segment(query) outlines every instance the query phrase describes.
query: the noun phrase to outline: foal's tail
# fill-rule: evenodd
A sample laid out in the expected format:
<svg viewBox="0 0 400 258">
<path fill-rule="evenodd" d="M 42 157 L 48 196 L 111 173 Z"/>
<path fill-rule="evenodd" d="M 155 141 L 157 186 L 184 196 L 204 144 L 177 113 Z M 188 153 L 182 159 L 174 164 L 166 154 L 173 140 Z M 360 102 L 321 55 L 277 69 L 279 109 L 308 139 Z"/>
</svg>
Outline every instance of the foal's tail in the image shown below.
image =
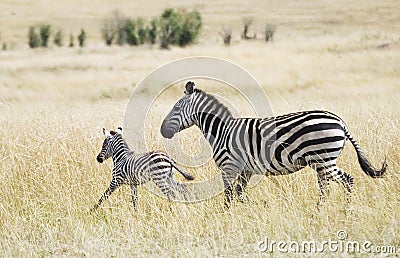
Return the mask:
<svg viewBox="0 0 400 258">
<path fill-rule="evenodd" d="M 167 158 L 168 160 L 171 165 L 171 171 L 173 167 L 174 168 L 185 177 L 185 179 L 189 180 L 193 180 L 195 179 L 194 176 L 186 172 L 176 165 L 176 162 L 171 158 L 167 156 Z"/>
<path fill-rule="evenodd" d="M 171 163 L 171 167 L 172 166 L 185 177 L 185 179 L 189 180 L 193 180 L 195 179 L 194 176 L 184 171 L 180 168 L 174 163 Z"/>
</svg>

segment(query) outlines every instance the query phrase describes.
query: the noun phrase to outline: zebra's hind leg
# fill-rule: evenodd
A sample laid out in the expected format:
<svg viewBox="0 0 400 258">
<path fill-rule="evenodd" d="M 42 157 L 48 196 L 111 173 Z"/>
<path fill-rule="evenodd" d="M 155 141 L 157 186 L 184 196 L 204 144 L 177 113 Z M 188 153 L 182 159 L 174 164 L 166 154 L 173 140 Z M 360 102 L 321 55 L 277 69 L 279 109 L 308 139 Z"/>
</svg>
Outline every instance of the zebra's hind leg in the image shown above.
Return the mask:
<svg viewBox="0 0 400 258">
<path fill-rule="evenodd" d="M 318 181 L 320 189 L 320 200 L 317 204 L 323 204 L 325 200 L 326 196 L 329 192 L 329 181 L 335 181 L 341 185 L 342 185 L 345 191 L 346 197 L 346 202 L 348 207 L 351 200 L 351 195 L 354 183 L 354 180 L 352 176 L 340 170 L 340 168 L 335 164 L 330 165 L 332 166 L 327 167 L 317 166 L 318 177 Z"/>
<path fill-rule="evenodd" d="M 175 189 L 183 195 L 185 201 L 188 201 L 190 198 L 190 194 L 186 185 L 179 183 L 175 182 L 176 186 L 175 185 Z"/>
<path fill-rule="evenodd" d="M 165 180 L 158 180 L 153 182 L 156 184 L 156 185 L 166 197 L 170 200 L 174 200 L 176 197 L 175 193 L 174 192 L 168 179 L 163 179 Z"/>
<path fill-rule="evenodd" d="M 189 196 L 189 193 L 186 185 L 176 182 L 173 177 L 173 173 L 171 172 L 170 176 L 166 179 L 168 184 L 170 185 L 173 190 L 178 192 L 183 195 L 185 201 L 187 201 Z"/>
<path fill-rule="evenodd" d="M 154 166 L 156 169 L 151 170 L 151 174 L 150 178 L 166 197 L 170 200 L 174 200 L 176 196 L 172 188 L 173 188 L 171 184 L 171 178 L 173 181 L 173 175 L 172 170 L 170 165 L 168 166 L 167 166 L 160 163 Z"/>
<path fill-rule="evenodd" d="M 334 169 L 334 173 L 332 174 L 333 180 L 334 180 L 343 186 L 346 193 L 346 201 L 348 206 L 350 205 L 351 199 L 351 194 L 353 189 L 354 181 L 353 177 L 350 175 L 340 170 L 340 168 L 336 166 Z"/>
<path fill-rule="evenodd" d="M 325 173 L 319 173 L 318 176 L 319 195 L 319 199 L 317 204 L 317 208 L 319 212 L 320 211 L 324 208 L 326 200 L 326 199 L 329 195 L 330 191 L 330 175 Z"/>
</svg>

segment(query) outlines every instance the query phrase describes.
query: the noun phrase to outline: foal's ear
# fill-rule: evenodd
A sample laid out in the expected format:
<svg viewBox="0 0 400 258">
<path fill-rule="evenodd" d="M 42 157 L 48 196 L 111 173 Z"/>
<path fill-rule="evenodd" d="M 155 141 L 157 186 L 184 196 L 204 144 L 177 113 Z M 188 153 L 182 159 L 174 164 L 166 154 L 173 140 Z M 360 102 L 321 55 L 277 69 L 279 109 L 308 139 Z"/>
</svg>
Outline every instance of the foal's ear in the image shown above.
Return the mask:
<svg viewBox="0 0 400 258">
<path fill-rule="evenodd" d="M 195 87 L 195 83 L 191 81 L 188 81 L 185 86 L 185 92 L 183 92 L 187 95 L 192 94 L 194 91 Z"/>
<path fill-rule="evenodd" d="M 108 132 L 104 127 L 103 129 L 103 133 L 106 138 L 111 136 L 110 132 Z"/>
<path fill-rule="evenodd" d="M 122 134 L 122 127 L 118 127 L 116 131 L 116 133 L 120 134 L 121 136 Z"/>
</svg>

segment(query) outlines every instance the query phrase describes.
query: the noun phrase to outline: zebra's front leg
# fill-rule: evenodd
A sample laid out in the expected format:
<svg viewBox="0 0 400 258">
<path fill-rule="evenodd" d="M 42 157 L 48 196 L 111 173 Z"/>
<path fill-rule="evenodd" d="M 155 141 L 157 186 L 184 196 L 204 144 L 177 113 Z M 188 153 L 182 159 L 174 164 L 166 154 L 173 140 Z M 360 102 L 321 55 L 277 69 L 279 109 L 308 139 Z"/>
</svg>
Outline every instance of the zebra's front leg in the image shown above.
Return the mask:
<svg viewBox="0 0 400 258">
<path fill-rule="evenodd" d="M 104 193 L 101 197 L 96 205 L 94 205 L 94 206 L 91 210 L 91 212 L 93 212 L 98 209 L 98 208 L 104 200 L 106 200 L 112 193 L 115 189 L 113 191 L 113 188 L 109 187 Z"/>
<path fill-rule="evenodd" d="M 230 208 L 230 205 L 233 199 L 233 185 L 235 180 L 237 176 L 237 172 L 233 172 L 223 171 L 222 173 L 222 177 L 224 186 L 225 200 L 224 206 L 228 209 Z"/>
<path fill-rule="evenodd" d="M 93 212 L 98 209 L 98 208 L 104 200 L 108 199 L 108 198 L 120 185 L 116 180 L 112 180 L 109 187 L 108 188 L 101 197 L 96 205 L 92 208 L 90 212 Z"/>
<path fill-rule="evenodd" d="M 236 186 L 236 190 L 238 197 L 239 201 L 244 202 L 246 201 L 246 199 L 245 195 L 242 194 L 244 193 L 246 186 L 247 186 L 251 176 L 250 172 L 244 171 L 239 175 L 238 182 L 238 183 Z"/>
<path fill-rule="evenodd" d="M 135 209 L 136 207 L 138 198 L 137 193 L 137 186 L 135 185 L 131 185 L 132 199 L 132 203 L 134 207 Z"/>
</svg>

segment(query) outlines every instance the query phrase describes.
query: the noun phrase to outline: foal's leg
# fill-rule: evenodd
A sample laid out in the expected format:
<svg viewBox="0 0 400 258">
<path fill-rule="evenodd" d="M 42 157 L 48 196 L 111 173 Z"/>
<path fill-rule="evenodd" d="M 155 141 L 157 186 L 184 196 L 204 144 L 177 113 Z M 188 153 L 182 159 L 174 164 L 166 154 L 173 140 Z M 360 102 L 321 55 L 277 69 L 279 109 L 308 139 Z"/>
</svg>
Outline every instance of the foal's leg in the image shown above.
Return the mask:
<svg viewBox="0 0 400 258">
<path fill-rule="evenodd" d="M 163 166 L 159 166 L 156 171 L 151 171 L 151 179 L 166 197 L 170 200 L 175 199 L 175 194 L 172 189 L 171 183 L 169 178 L 171 173 L 170 171 L 170 167 Z"/>
<path fill-rule="evenodd" d="M 176 182 L 173 178 L 173 177 L 172 173 L 168 179 L 168 182 L 169 180 L 171 186 L 174 190 L 179 192 L 183 196 L 185 201 L 187 201 L 189 197 L 189 192 L 186 185 Z"/>
<path fill-rule="evenodd" d="M 101 197 L 98 202 L 91 210 L 91 212 L 95 211 L 101 204 L 104 200 L 108 199 L 108 198 L 121 184 L 121 182 L 120 182 L 114 178 L 113 178 L 111 182 L 109 187 L 108 188 Z"/>
<path fill-rule="evenodd" d="M 137 200 L 138 200 L 137 191 L 137 185 L 133 185 L 132 183 L 131 187 L 132 197 L 132 203 L 134 207 L 135 208 L 136 208 Z"/>
</svg>

